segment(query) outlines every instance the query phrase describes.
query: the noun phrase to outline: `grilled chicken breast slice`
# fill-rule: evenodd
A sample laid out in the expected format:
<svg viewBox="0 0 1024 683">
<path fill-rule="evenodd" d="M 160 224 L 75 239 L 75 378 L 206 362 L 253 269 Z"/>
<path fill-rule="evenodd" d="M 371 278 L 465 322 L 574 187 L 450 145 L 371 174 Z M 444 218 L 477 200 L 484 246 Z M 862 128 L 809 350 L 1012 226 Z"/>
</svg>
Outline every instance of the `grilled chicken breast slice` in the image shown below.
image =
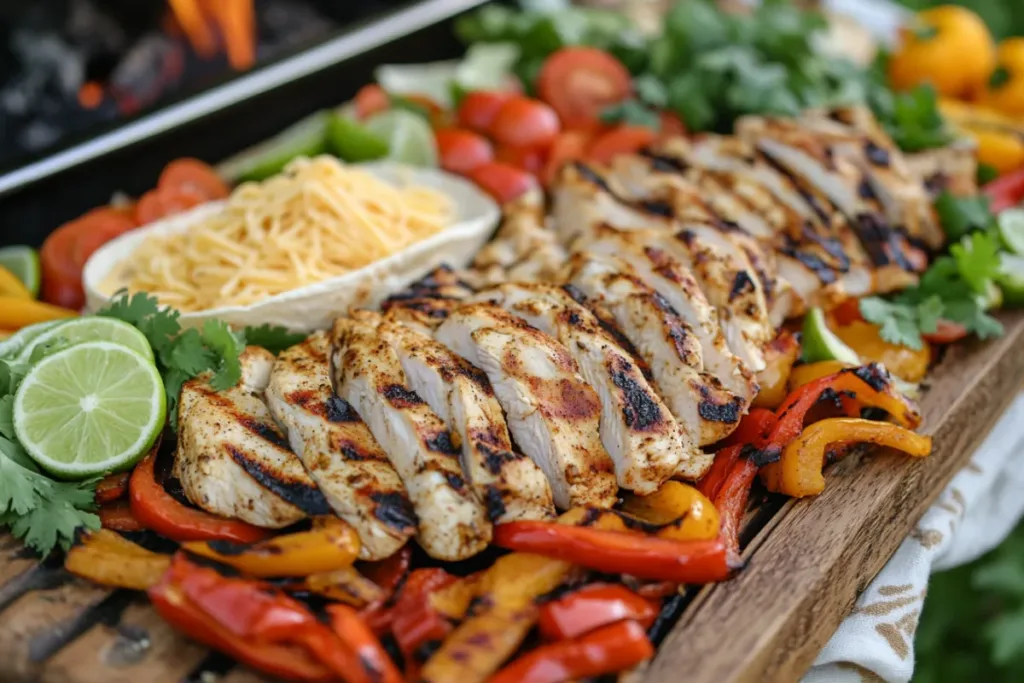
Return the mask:
<svg viewBox="0 0 1024 683">
<path fill-rule="evenodd" d="M 404 290 L 388 297 L 382 304 L 381 308 L 387 318 L 394 321 L 404 323 L 428 334 L 442 322 L 451 310 L 460 305 L 462 300 L 474 293 L 475 288 L 462 277 L 467 273 L 457 272 L 446 266 L 442 266 Z"/>
<path fill-rule="evenodd" d="M 517 445 L 542 469 L 550 483 L 556 506 L 562 509 L 582 505 L 610 508 L 616 501 L 617 489 L 613 462 L 601 443 L 599 432 L 601 408 L 597 395 L 580 375 L 577 365 L 565 347 L 519 318 L 492 304 L 477 303 L 465 305 L 454 311 L 436 331 L 435 338 L 485 372 L 506 415 L 510 432 Z"/>
<path fill-rule="evenodd" d="M 356 530 L 361 540 L 360 559 L 381 560 L 398 551 L 416 531 L 417 519 L 401 480 L 385 454 L 355 410 L 344 400 L 335 395 L 331 380 L 331 344 L 327 332 L 317 332 L 301 343 L 282 352 L 274 363 L 266 396 L 267 403 L 276 421 L 285 428 L 290 445 L 336 514 Z"/>
<path fill-rule="evenodd" d="M 526 456 L 513 450 L 504 416 L 487 376 L 480 370 L 439 342 L 413 329 L 400 325 L 382 326 L 382 335 L 396 352 L 411 386 L 450 428 L 462 455 L 462 466 L 477 496 L 484 504 L 492 521 L 499 523 L 525 519 L 543 519 L 554 516 L 552 496 L 546 477 L 539 467 Z"/>
<path fill-rule="evenodd" d="M 398 324 L 383 320 L 379 315 L 362 312 L 358 319 L 338 319 L 333 330 L 334 355 L 333 364 L 338 392 L 364 419 L 405 485 L 419 520 L 418 541 L 430 556 L 444 560 L 461 560 L 482 550 L 491 539 L 492 528 L 483 506 L 474 496 L 461 471 L 459 456 L 446 425 L 411 387 L 397 355 L 382 336 L 389 326 Z"/>
<path fill-rule="evenodd" d="M 179 406 L 178 443 L 175 455 L 174 474 L 181 482 L 185 494 L 191 502 L 210 513 L 267 528 L 283 528 L 308 516 L 332 514 L 330 506 L 307 474 L 299 460 L 288 448 L 287 440 L 276 425 L 262 396 L 269 382 L 274 356 L 264 349 L 249 347 L 241 355 L 242 379 L 236 387 L 219 392 L 211 388 L 207 374 L 191 380 L 183 385 Z"/>
<path fill-rule="evenodd" d="M 556 234 L 545 226 L 543 195 L 531 192 L 506 206 L 504 218 L 494 239 L 482 248 L 474 260 L 472 267 L 478 273 L 481 286 L 488 286 L 507 281 L 550 281 L 556 278 L 567 257 L 564 247 L 559 242 Z"/>
<path fill-rule="evenodd" d="M 592 252 L 575 253 L 570 266 L 570 283 L 610 312 L 622 333 L 628 338 L 636 352 L 650 367 L 660 393 L 674 415 L 700 445 L 715 443 L 732 431 L 747 408 L 748 401 L 726 389 L 714 375 L 705 371 L 701 346 L 691 327 L 681 319 L 666 299 L 640 279 L 629 265 L 618 257 Z M 680 474 L 688 478 L 699 478 L 711 461 L 701 454 L 695 461 L 683 463 Z"/>
<path fill-rule="evenodd" d="M 681 468 L 681 461 L 697 457 L 696 437 L 683 432 L 668 409 L 650 385 L 631 356 L 603 331 L 597 318 L 562 289 L 548 284 L 508 283 L 480 293 L 473 298 L 499 305 L 560 342 L 575 360 L 583 377 L 596 391 L 601 403 L 600 435 L 604 446 L 614 462 L 619 486 L 641 494 L 652 493 Z"/>
</svg>

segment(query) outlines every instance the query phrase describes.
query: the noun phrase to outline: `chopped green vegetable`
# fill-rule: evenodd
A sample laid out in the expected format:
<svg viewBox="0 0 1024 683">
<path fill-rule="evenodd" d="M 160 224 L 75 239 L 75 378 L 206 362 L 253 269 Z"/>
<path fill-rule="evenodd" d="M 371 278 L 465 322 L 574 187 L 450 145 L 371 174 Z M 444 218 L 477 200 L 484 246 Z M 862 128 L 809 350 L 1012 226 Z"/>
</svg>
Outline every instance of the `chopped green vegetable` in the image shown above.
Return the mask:
<svg viewBox="0 0 1024 683">
<path fill-rule="evenodd" d="M 973 231 L 987 229 L 994 223 L 994 217 L 989 209 L 989 199 L 984 195 L 980 194 L 973 197 L 958 197 L 945 190 L 936 200 L 935 209 L 941 224 L 949 239 L 956 240 Z"/>
<path fill-rule="evenodd" d="M 270 351 L 276 355 L 282 351 L 303 341 L 307 335 L 300 333 L 294 333 L 283 327 L 265 324 L 257 327 L 245 327 L 244 336 L 247 344 L 261 347 Z"/>
<path fill-rule="evenodd" d="M 623 124 L 650 128 L 656 131 L 660 129 L 660 119 L 659 114 L 635 99 L 630 99 L 607 108 L 600 115 L 601 120 L 610 124 Z"/>
</svg>

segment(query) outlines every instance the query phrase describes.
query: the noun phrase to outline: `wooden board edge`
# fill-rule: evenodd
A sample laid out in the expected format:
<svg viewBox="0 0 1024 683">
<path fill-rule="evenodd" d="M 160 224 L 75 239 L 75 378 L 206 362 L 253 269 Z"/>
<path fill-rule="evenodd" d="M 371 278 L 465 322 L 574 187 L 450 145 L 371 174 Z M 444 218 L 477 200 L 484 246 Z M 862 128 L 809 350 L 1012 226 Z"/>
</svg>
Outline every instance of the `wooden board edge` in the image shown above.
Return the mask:
<svg viewBox="0 0 1024 683">
<path fill-rule="evenodd" d="M 831 472 L 827 489 L 818 499 L 791 501 L 749 545 L 747 568 L 730 582 L 705 588 L 665 639 L 644 678 L 644 683 L 675 683 L 684 669 L 688 683 L 745 683 L 798 680 L 851 609 L 857 597 L 882 568 L 951 479 L 963 467 L 1024 384 L 1024 355 L 1018 350 L 1024 339 L 1024 315 L 1003 316 L 1007 334 L 994 342 L 953 349 L 933 374 L 935 379 L 922 404 L 926 418 L 925 431 L 936 439 L 932 457 L 918 462 L 896 454 L 873 454 L 840 477 Z"/>
</svg>

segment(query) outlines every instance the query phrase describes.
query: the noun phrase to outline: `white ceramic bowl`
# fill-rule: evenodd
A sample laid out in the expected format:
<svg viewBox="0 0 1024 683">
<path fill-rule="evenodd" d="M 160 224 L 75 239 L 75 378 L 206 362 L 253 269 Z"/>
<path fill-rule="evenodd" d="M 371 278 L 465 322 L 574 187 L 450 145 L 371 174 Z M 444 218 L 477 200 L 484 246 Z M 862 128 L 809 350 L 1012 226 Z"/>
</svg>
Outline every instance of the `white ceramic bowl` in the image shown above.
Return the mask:
<svg viewBox="0 0 1024 683">
<path fill-rule="evenodd" d="M 208 319 L 220 319 L 236 327 L 267 324 L 280 325 L 296 331 L 312 331 L 329 327 L 335 318 L 346 313 L 351 307 L 372 307 L 444 263 L 456 268 L 465 267 L 491 235 L 500 217 L 500 210 L 496 203 L 470 182 L 440 170 L 412 168 L 389 162 L 376 162 L 359 166 L 394 184 L 409 183 L 429 187 L 447 194 L 452 200 L 456 213 L 454 221 L 442 231 L 395 254 L 361 269 L 311 285 L 286 292 L 247 306 L 229 306 L 182 314 L 180 320 L 183 326 L 198 326 Z M 127 233 L 105 245 L 94 253 L 87 263 L 83 275 L 87 311 L 95 311 L 108 303 L 111 297 L 99 289 L 114 268 L 130 256 L 149 235 L 181 232 L 219 210 L 223 202 L 214 202 Z"/>
</svg>

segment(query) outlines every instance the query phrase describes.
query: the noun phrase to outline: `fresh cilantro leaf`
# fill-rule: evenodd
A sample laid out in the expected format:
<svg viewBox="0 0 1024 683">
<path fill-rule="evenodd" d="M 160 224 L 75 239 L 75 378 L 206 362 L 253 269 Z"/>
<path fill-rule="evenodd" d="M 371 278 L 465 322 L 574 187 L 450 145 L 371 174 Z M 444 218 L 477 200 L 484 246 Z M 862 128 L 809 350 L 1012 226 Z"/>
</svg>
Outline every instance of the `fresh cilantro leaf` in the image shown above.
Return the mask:
<svg viewBox="0 0 1024 683">
<path fill-rule="evenodd" d="M 989 200 L 983 193 L 973 197 L 958 197 L 947 191 L 943 191 L 935 202 L 935 208 L 945 233 L 950 240 L 957 240 L 973 231 L 986 229 L 994 223 L 994 217 L 989 208 Z"/>
<path fill-rule="evenodd" d="M 180 333 L 179 312 L 171 308 L 161 308 L 157 299 L 143 292 L 138 292 L 129 296 L 126 290 L 120 290 L 107 306 L 97 312 L 98 315 L 116 318 L 133 325 L 145 335 L 154 351 L 159 354 Z"/>
<path fill-rule="evenodd" d="M 699 54 L 729 44 L 732 31 L 730 17 L 708 0 L 688 0 L 688 2 L 675 2 L 665 17 L 665 33 L 683 50 L 692 54 Z"/>
<path fill-rule="evenodd" d="M 160 355 L 161 362 L 166 367 L 175 369 L 191 377 L 215 368 L 218 360 L 215 354 L 205 346 L 203 335 L 197 329 L 188 329 L 179 335 L 172 344 L 165 348 Z"/>
<path fill-rule="evenodd" d="M 246 344 L 262 347 L 276 354 L 301 342 L 306 338 L 306 334 L 290 332 L 287 328 L 265 324 L 258 327 L 247 327 L 244 331 Z"/>
<path fill-rule="evenodd" d="M 27 363 L 17 363 L 12 360 L 6 360 L 0 359 L 0 396 L 14 394 L 27 373 L 29 367 Z"/>
<path fill-rule="evenodd" d="M 918 325 L 920 332 L 927 334 L 931 334 L 937 331 L 939 321 L 942 317 L 945 307 L 941 298 L 937 295 L 932 295 L 917 304 L 917 313 Z"/>
<path fill-rule="evenodd" d="M 660 129 L 660 118 L 658 114 L 636 99 L 630 99 L 621 103 L 607 107 L 600 113 L 600 118 L 603 122 L 611 124 L 621 123 L 627 125 L 651 128 L 656 131 Z"/>
<path fill-rule="evenodd" d="M 668 103 L 668 92 L 666 86 L 661 80 L 651 73 L 647 73 L 635 78 L 633 83 L 636 94 L 642 101 L 656 108 L 664 108 Z"/>
<path fill-rule="evenodd" d="M 958 244 L 953 244 L 950 248 L 950 253 L 956 263 L 960 277 L 978 294 L 983 294 L 987 292 L 991 282 L 999 275 L 1000 255 L 1000 244 L 998 238 L 993 234 L 982 232 L 975 232 L 963 237 Z"/>
<path fill-rule="evenodd" d="M 999 174 L 998 169 L 989 164 L 983 163 L 979 163 L 977 169 L 976 175 L 977 184 L 980 186 L 984 186 L 998 178 Z"/>
<path fill-rule="evenodd" d="M 17 515 L 25 514 L 35 507 L 39 498 L 51 495 L 54 482 L 43 477 L 36 471 L 22 463 L 28 457 L 21 450 L 20 446 L 14 442 L 0 437 L 0 512 L 10 511 Z"/>
<path fill-rule="evenodd" d="M 920 334 L 920 325 L 917 305 L 913 304 L 888 301 L 879 297 L 867 297 L 860 300 L 859 305 L 861 314 L 867 321 L 880 325 L 880 336 L 890 343 L 903 345 L 915 350 L 922 349 L 923 341 Z M 929 304 L 927 311 L 929 316 L 933 315 L 934 304 Z"/>
<path fill-rule="evenodd" d="M 227 324 L 218 320 L 207 320 L 203 326 L 202 338 L 207 347 L 218 357 L 215 373 L 210 383 L 211 387 L 218 392 L 236 386 L 241 378 L 241 366 L 239 358 L 245 347 L 244 333 L 234 333 Z"/>
<path fill-rule="evenodd" d="M 12 394 L 0 397 L 0 435 L 14 441 L 16 438 L 14 430 L 13 411 L 14 398 Z"/>
<path fill-rule="evenodd" d="M 190 379 L 190 375 L 178 369 L 172 369 L 163 373 L 163 381 L 166 394 L 168 421 L 172 429 L 176 430 L 178 422 L 178 404 L 182 388 L 185 382 Z"/>
<path fill-rule="evenodd" d="M 971 297 L 944 301 L 944 309 L 943 318 L 964 325 L 967 330 L 975 334 L 981 339 L 985 339 L 997 337 L 1003 334 L 1004 328 L 1000 322 L 986 313 L 976 297 Z"/>
</svg>

